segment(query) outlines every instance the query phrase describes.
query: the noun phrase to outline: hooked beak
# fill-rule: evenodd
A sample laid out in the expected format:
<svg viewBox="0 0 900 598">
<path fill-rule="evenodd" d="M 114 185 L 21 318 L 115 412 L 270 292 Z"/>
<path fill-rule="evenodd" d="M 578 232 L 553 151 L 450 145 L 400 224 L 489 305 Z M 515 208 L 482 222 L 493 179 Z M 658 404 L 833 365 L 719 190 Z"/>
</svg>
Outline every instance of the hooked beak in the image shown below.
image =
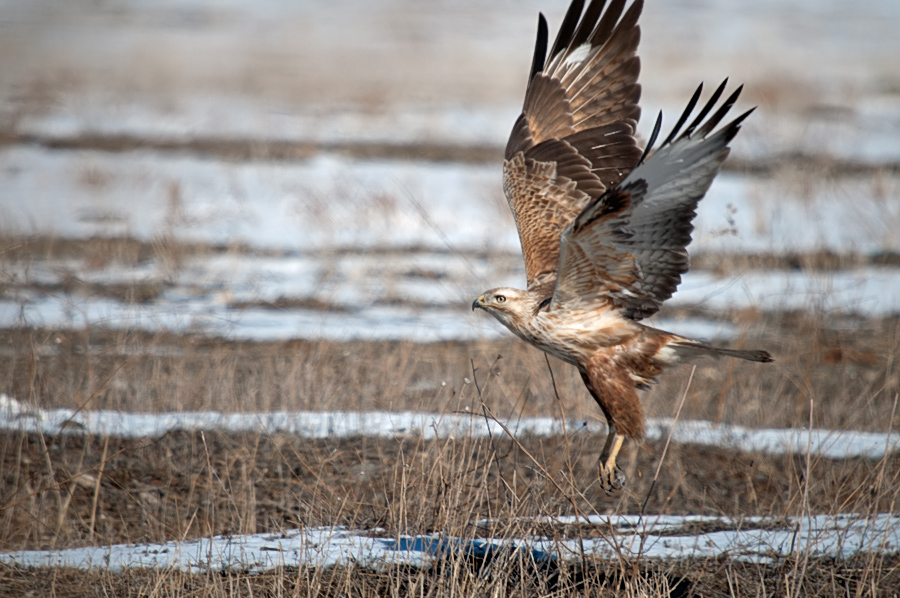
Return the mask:
<svg viewBox="0 0 900 598">
<path fill-rule="evenodd" d="M 484 299 L 484 295 L 480 295 L 472 304 L 472 308 L 473 312 L 476 308 L 480 308 L 484 309 L 483 304 Z"/>
</svg>

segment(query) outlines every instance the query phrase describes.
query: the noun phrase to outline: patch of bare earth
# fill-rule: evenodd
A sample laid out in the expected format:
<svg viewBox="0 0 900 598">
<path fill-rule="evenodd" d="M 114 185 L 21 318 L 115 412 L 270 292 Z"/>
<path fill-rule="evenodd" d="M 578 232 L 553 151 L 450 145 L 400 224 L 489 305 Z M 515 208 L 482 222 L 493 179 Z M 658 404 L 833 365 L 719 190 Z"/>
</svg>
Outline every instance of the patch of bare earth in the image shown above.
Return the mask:
<svg viewBox="0 0 900 598">
<path fill-rule="evenodd" d="M 311 440 L 285 434 L 274 435 L 182 432 L 138 440 L 79 436 L 47 437 L 6 432 L 0 436 L 3 459 L 2 529 L 0 543 L 5 549 L 37 549 L 195 538 L 212 535 L 275 532 L 305 526 L 343 525 L 355 529 L 378 529 L 389 536 L 443 532 L 464 537 L 544 535 L 559 538 L 585 537 L 606 533 L 602 528 L 551 525 L 521 518 L 570 514 L 638 514 L 647 499 L 646 513 L 693 514 L 734 517 L 749 515 L 797 516 L 807 511 L 826 513 L 890 512 L 897 499 L 900 456 L 877 460 L 813 458 L 808 465 L 804 456 L 773 456 L 691 445 L 670 445 L 658 479 L 652 483 L 665 441 L 654 441 L 628 450 L 622 464 L 630 483 L 625 491 L 609 496 L 596 483 L 596 458 L 604 437 L 573 431 L 568 438 L 505 437 L 443 440 L 354 438 Z"/>
<path fill-rule="evenodd" d="M 249 412 L 272 410 L 405 410 L 438 412 L 478 407 L 482 398 L 498 417 L 547 415 L 598 421 L 602 417 L 573 368 L 551 359 L 558 397 L 544 355 L 513 338 L 492 341 L 419 344 L 411 342 L 342 342 L 303 340 L 264 343 L 231 341 L 197 336 L 90 328 L 81 330 L 17 329 L 0 331 L 0 391 L 41 408 L 106 409 L 148 412 L 202 410 Z M 900 345 L 900 324 L 896 317 L 869 320 L 818 317 L 802 313 L 768 313 L 746 310 L 714 315 L 737 325 L 745 334 L 730 346 L 768 349 L 776 363 L 763 365 L 732 361 L 702 361 L 693 373 L 689 365 L 665 373 L 643 400 L 648 417 L 673 416 L 684 395 L 681 418 L 722 421 L 755 427 L 809 426 L 881 432 L 900 428 L 900 415 L 894 404 L 900 387 L 900 371 L 894 366 Z M 669 317 L 705 315 L 701 310 L 669 310 Z"/>
<path fill-rule="evenodd" d="M 284 569 L 260 573 L 233 571 L 192 574 L 179 571 L 131 570 L 117 574 L 101 571 L 62 569 L 36 571 L 0 565 L 0 593 L 12 596 L 52 595 L 62 598 L 81 596 L 194 596 L 199 598 L 273 596 L 323 597 L 342 596 L 376 597 L 387 596 L 512 596 L 527 597 L 550 596 L 647 597 L 732 596 L 736 597 L 779 596 L 895 596 L 900 579 L 900 559 L 896 555 L 887 557 L 869 555 L 843 561 L 828 559 L 790 560 L 772 566 L 721 559 L 666 563 L 649 560 L 632 563 L 587 562 L 574 564 L 562 562 L 539 568 L 514 556 L 487 561 L 469 558 L 448 559 L 426 569 L 395 567 L 380 572 L 357 566 L 322 569 Z"/>
<path fill-rule="evenodd" d="M 290 435 L 182 432 L 141 439 L 94 437 L 77 432 L 60 437 L 10 432 L 0 433 L 0 550 L 76 547 L 124 542 L 146 542 L 335 525 L 390 535 L 438 532 L 459 537 L 519 538 L 534 533 L 561 540 L 607 533 L 595 527 L 539 524 L 533 516 L 639 513 L 646 499 L 646 513 L 740 516 L 895 512 L 900 486 L 900 457 L 833 459 L 737 453 L 721 448 L 671 444 L 654 483 L 665 440 L 629 446 L 621 462 L 631 484 L 610 498 L 596 484 L 596 460 L 604 437 L 571 428 L 567 437 L 498 436 L 480 439 L 358 438 L 308 440 Z M 207 337 L 87 327 L 79 330 L 21 328 L 0 331 L 0 391 L 34 407 L 159 412 L 205 410 L 248 412 L 280 410 L 399 410 L 481 413 L 482 402 L 503 420 L 542 415 L 583 422 L 602 419 L 575 371 L 516 340 L 430 343 L 304 340 L 259 343 Z M 265 573 L 227 572 L 27 570 L 0 565 L 0 595 L 359 595 L 622 595 L 626 596 L 888 594 L 899 584 L 897 556 L 870 554 L 840 561 L 798 555 L 769 564 L 740 563 L 727 557 L 663 563 L 645 559 L 536 565 L 509 556 L 490 563 L 456 554 L 426 569 L 394 568 L 377 572 L 358 567 L 284 569 Z M 827 427 L 843 433 L 898 430 L 900 320 L 895 317 L 876 319 L 745 310 L 714 312 L 695 307 L 665 310 L 666 318 L 699 317 L 729 322 L 743 334 L 729 346 L 768 349 L 777 360 L 771 365 L 709 361 L 667 372 L 643 400 L 649 417 L 679 416 L 759 427 Z M 130 265 L 158 259 L 174 265 L 194 252 L 246 251 L 242 248 L 193 247 L 169 241 L 23 239 L 3 245 L 0 259 L 18 261 L 73 258 L 102 267 L 110 259 Z M 721 262 L 701 256 L 694 262 L 707 269 L 776 267 L 824 269 L 858 265 L 855 258 L 822 254 Z M 91 286 L 75 278 L 46 293 L 94 293 L 123 301 L 152 301 L 161 288 Z M 329 306 L 275 302 L 273 308 L 325 309 Z"/>
</svg>

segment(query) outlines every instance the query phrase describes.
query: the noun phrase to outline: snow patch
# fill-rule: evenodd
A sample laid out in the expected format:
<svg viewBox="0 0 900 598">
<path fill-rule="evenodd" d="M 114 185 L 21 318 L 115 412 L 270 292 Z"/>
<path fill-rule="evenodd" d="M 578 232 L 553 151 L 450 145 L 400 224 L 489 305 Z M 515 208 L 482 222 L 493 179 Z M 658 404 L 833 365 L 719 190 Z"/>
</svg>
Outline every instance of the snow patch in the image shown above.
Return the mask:
<svg viewBox="0 0 900 598">
<path fill-rule="evenodd" d="M 242 243 L 254 248 L 307 252 L 344 248 L 425 248 L 440 252 L 519 253 L 519 239 L 502 191 L 500 162 L 482 165 L 417 161 L 365 160 L 326 154 L 293 163 L 233 163 L 197 157 L 136 152 L 117 154 L 94 151 L 62 152 L 22 146 L 0 147 L 0 209 L 4 233 L 49 235 L 67 238 L 130 236 L 147 242 L 162 237 L 179 241 L 223 245 Z M 698 206 L 691 252 L 799 252 L 826 251 L 870 255 L 885 251 L 900 251 L 900 178 L 889 173 L 873 177 L 847 177 L 820 179 L 746 176 L 722 173 Z"/>
<path fill-rule="evenodd" d="M 662 559 L 699 559 L 726 556 L 739 560 L 773 562 L 786 556 L 806 554 L 812 557 L 848 558 L 860 553 L 888 553 L 900 550 L 900 517 L 889 514 L 864 515 L 848 514 L 775 519 L 751 516 L 740 520 L 699 516 L 669 516 L 641 518 L 637 516 L 593 516 L 580 522 L 597 528 L 604 534 L 579 540 L 561 540 L 536 537 L 504 540 L 448 537 L 440 534 L 417 536 L 379 537 L 379 529 L 369 533 L 338 527 L 306 528 L 275 533 L 235 536 L 223 536 L 157 544 L 138 544 L 41 551 L 0 552 L 0 561 L 20 567 L 67 567 L 121 571 L 128 568 L 176 569 L 191 572 L 230 569 L 261 571 L 283 567 L 353 565 L 381 569 L 400 564 L 425 567 L 443 558 L 466 556 L 485 559 L 483 574 L 490 574 L 490 568 L 518 554 L 527 557 L 526 562 L 549 563 L 561 560 L 581 560 L 581 548 L 587 556 L 612 560 L 623 555 Z M 717 527 L 721 530 L 699 534 L 690 527 L 700 525 Z M 571 518 L 543 519 L 547 523 L 564 523 Z"/>
<path fill-rule="evenodd" d="M 367 437 L 421 437 L 425 439 L 500 436 L 506 434 L 501 424 L 480 414 L 399 412 L 284 412 L 233 413 L 207 412 L 131 413 L 112 411 L 78 411 L 70 409 L 46 409 L 30 406 L 4 394 L 0 394 L 0 429 L 51 434 L 75 434 L 110 435 L 132 438 L 153 437 L 176 431 L 220 430 L 229 432 L 288 433 L 307 438 Z M 834 459 L 860 457 L 876 459 L 896 451 L 900 445 L 900 433 L 880 433 L 819 429 L 757 429 L 705 421 L 675 421 L 669 418 L 652 418 L 647 421 L 646 437 L 651 440 L 666 438 L 671 433 L 673 441 L 720 447 L 732 450 L 773 454 L 815 454 Z M 529 417 L 506 420 L 502 424 L 516 436 L 531 435 L 545 437 L 606 432 L 606 425 L 597 422 L 571 421 L 565 422 L 551 417 Z"/>
</svg>

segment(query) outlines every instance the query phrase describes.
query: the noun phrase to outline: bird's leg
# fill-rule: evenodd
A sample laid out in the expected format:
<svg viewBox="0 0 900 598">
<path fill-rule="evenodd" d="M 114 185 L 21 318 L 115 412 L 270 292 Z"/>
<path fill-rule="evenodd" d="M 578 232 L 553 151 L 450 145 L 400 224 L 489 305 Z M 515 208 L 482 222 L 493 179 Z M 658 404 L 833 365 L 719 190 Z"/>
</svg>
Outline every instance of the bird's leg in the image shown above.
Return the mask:
<svg viewBox="0 0 900 598">
<path fill-rule="evenodd" d="M 616 464 L 616 458 L 623 444 L 625 437 L 617 433 L 614 425 L 610 423 L 607 438 L 599 459 L 599 471 L 598 475 L 601 486 L 607 494 L 624 487 L 626 482 L 626 478 Z"/>
</svg>

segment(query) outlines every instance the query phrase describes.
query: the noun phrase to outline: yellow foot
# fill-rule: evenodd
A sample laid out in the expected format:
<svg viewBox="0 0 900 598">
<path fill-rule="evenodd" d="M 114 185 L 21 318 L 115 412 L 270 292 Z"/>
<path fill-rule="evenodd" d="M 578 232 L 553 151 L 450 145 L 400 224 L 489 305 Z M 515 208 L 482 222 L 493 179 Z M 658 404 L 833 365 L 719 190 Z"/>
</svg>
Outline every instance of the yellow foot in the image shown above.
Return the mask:
<svg viewBox="0 0 900 598">
<path fill-rule="evenodd" d="M 623 472 L 616 466 L 614 462 L 608 462 L 605 464 L 601 463 L 600 466 L 598 476 L 601 488 L 608 494 L 625 487 L 627 480 Z"/>
<path fill-rule="evenodd" d="M 599 461 L 599 473 L 598 475 L 601 486 L 606 493 L 609 494 L 616 490 L 622 489 L 626 483 L 626 477 L 616 465 L 616 458 L 624 442 L 624 436 L 617 434 L 614 426 L 611 424 L 609 433 Z"/>
</svg>

